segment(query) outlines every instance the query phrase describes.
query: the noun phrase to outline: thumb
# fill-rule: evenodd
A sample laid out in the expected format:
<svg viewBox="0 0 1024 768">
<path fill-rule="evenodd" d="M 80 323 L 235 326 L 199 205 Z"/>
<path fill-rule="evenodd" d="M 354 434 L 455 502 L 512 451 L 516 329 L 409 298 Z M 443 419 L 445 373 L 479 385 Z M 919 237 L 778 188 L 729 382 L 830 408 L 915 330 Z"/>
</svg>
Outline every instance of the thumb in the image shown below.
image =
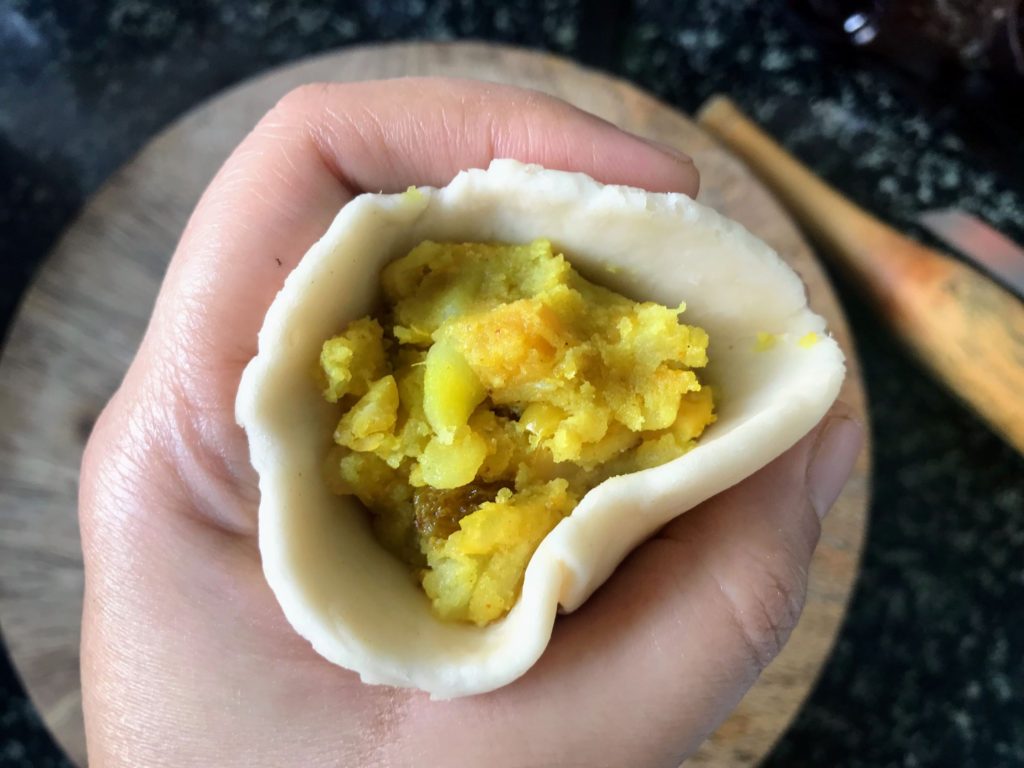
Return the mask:
<svg viewBox="0 0 1024 768">
<path fill-rule="evenodd" d="M 862 429 L 847 406 L 838 403 L 821 424 L 790 450 L 752 476 L 673 521 L 622 564 L 614 577 L 575 614 L 562 619 L 532 681 L 543 686 L 546 667 L 558 681 L 547 696 L 571 695 L 574 706 L 562 708 L 583 721 L 613 713 L 645 736 L 645 744 L 665 752 L 650 756 L 652 764 L 667 764 L 692 752 L 727 715 L 785 643 L 802 610 L 811 558 L 820 535 L 820 520 L 840 495 L 863 443 Z"/>
</svg>

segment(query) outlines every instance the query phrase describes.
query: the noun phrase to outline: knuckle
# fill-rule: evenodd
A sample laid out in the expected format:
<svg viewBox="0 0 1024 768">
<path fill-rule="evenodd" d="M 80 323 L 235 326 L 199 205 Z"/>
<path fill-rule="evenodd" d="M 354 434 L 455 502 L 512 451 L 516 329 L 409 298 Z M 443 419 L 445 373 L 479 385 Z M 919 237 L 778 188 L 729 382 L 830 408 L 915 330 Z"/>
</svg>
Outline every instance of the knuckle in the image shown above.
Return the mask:
<svg viewBox="0 0 1024 768">
<path fill-rule="evenodd" d="M 720 584 L 727 611 L 746 653 L 758 674 L 779 654 L 799 620 L 803 608 L 806 592 L 806 575 L 801 567 L 769 561 L 756 563 L 744 571 L 748 576 L 740 586 Z"/>
<path fill-rule="evenodd" d="M 124 510 L 130 508 L 132 502 L 140 497 L 143 480 L 150 474 L 153 452 L 152 426 L 144 413 L 140 414 L 137 408 L 124 402 L 123 394 L 118 392 L 99 416 L 84 450 L 81 468 L 78 511 L 85 549 L 89 549 L 89 543 L 102 531 L 108 531 L 111 524 L 123 522 Z"/>
<path fill-rule="evenodd" d="M 330 86 L 326 83 L 319 82 L 300 85 L 292 89 L 279 99 L 271 111 L 278 114 L 303 114 L 314 108 L 322 102 Z"/>
</svg>

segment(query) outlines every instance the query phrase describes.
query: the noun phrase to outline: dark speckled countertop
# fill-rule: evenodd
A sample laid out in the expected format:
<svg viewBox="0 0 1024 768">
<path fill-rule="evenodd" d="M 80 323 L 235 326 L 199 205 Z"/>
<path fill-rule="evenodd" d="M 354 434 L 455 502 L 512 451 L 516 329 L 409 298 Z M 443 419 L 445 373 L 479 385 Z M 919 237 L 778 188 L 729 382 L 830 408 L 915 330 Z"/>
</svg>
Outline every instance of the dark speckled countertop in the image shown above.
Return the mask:
<svg viewBox="0 0 1024 768">
<path fill-rule="evenodd" d="M 152 0 L 0 0 L 0 327 L 5 327 L 25 286 L 64 226 L 103 180 L 173 118 L 223 87 L 281 62 L 335 47 L 375 40 L 481 38 L 542 48 L 585 60 L 631 79 L 671 103 L 690 111 L 712 92 L 725 91 L 790 149 L 855 201 L 914 235 L 912 215 L 923 208 L 955 206 L 980 214 L 1019 242 L 1024 242 L 1024 192 L 1023 155 L 1000 155 L 960 132 L 957 121 L 917 102 L 891 77 L 818 46 L 782 1 L 726 0 L 620 2 L 611 10 L 579 0 L 417 0 L 326 3 L 322 0 L 167 2 Z M 767 762 L 771 766 L 954 766 L 985 768 L 1024 765 L 1024 462 L 941 389 L 898 346 L 841 278 L 837 282 L 861 352 L 871 407 L 876 453 L 872 515 L 861 577 L 833 657 L 798 719 Z M 27 701 L 6 659 L 0 659 L 0 767 L 66 765 Z"/>
</svg>

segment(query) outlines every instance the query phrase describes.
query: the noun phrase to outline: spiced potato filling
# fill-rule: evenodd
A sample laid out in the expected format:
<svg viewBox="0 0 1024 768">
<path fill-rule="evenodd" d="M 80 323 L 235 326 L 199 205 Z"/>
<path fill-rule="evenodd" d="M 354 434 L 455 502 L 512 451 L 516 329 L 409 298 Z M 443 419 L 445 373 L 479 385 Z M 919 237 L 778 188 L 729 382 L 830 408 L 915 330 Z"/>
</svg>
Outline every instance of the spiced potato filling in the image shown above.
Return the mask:
<svg viewBox="0 0 1024 768">
<path fill-rule="evenodd" d="M 370 512 L 379 542 L 413 567 L 438 617 L 484 625 L 501 617 L 515 604 L 527 565 L 540 542 L 591 488 L 608 478 L 665 463 L 685 453 L 715 417 L 711 388 L 702 384 L 696 371 L 707 364 L 708 336 L 703 329 L 679 322 L 684 308 L 634 301 L 583 278 L 545 239 L 526 244 L 424 242 L 382 271 L 384 307 L 377 316 L 356 320 L 322 345 L 318 370 L 325 399 L 339 406 L 339 418 L 324 472 L 333 492 L 357 496 Z"/>
</svg>

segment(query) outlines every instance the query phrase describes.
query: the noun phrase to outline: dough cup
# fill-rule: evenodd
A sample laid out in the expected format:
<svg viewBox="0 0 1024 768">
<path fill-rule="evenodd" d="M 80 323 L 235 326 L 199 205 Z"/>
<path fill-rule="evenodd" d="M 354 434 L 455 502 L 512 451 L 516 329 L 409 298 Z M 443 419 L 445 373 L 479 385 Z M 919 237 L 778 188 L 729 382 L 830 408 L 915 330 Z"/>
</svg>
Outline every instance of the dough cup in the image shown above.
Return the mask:
<svg viewBox="0 0 1024 768">
<path fill-rule="evenodd" d="M 326 660 L 358 672 L 364 682 L 418 688 L 442 699 L 499 689 L 525 673 L 545 651 L 557 611 L 574 611 L 605 581 L 628 553 L 665 523 L 755 472 L 794 444 L 822 418 L 838 394 L 845 370 L 841 350 L 826 333 L 823 319 L 809 310 L 802 281 L 771 249 L 736 223 L 685 196 L 600 184 L 582 174 L 551 171 L 509 160 L 495 160 L 488 169 L 463 171 L 445 188 L 389 195 L 365 194 L 350 202 L 292 272 L 269 309 L 259 336 L 259 352 L 244 371 L 236 403 L 237 418 L 248 434 L 252 463 L 260 476 L 259 541 L 265 575 L 290 623 Z M 653 300 L 672 307 L 686 301 L 685 321 L 708 330 L 710 364 L 700 376 L 715 388 L 718 418 L 689 453 L 662 466 L 610 479 L 590 491 L 541 543 L 528 566 L 520 599 L 506 617 L 485 627 L 440 621 L 407 566 L 385 551 L 371 533 L 367 512 L 354 497 L 333 496 L 322 479 L 322 466 L 339 413 L 319 393 L 310 375 L 323 341 L 375 308 L 382 267 L 424 240 L 527 242 L 546 237 L 586 277 L 637 300 Z M 763 332 L 778 338 L 769 350 L 757 341 Z M 817 343 L 806 344 L 808 333 L 818 334 Z"/>
</svg>

